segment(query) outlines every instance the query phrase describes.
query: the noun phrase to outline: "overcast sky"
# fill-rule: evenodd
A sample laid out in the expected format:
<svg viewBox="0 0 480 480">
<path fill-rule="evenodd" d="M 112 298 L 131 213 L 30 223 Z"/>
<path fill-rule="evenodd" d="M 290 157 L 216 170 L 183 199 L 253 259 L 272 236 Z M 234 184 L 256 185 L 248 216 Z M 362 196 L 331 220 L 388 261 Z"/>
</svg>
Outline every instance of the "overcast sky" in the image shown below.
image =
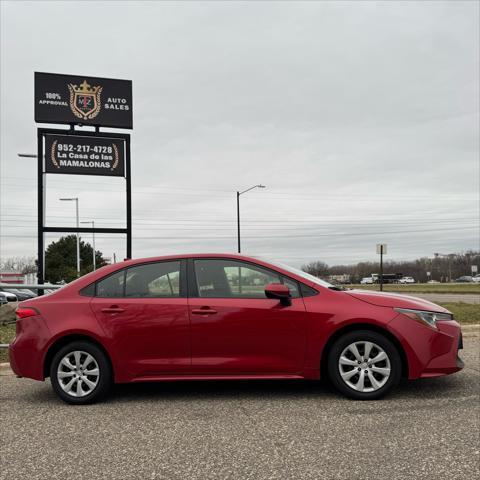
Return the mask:
<svg viewBox="0 0 480 480">
<path fill-rule="evenodd" d="M 133 79 L 134 127 L 132 134 L 133 223 L 133 256 L 138 257 L 180 252 L 232 252 L 236 250 L 236 192 L 262 182 L 268 188 L 254 190 L 241 197 L 243 252 L 296 264 L 319 259 L 331 264 L 376 259 L 375 243 L 388 243 L 388 259 L 399 260 L 479 248 L 479 1 L 426 2 L 139 2 L 41 2 L 1 1 L 1 37 L 0 256 L 36 256 L 36 160 L 17 158 L 17 152 L 36 152 L 36 126 L 33 120 L 33 71 Z M 74 225 L 74 204 L 57 200 L 64 195 L 80 197 L 80 220 L 95 220 L 98 226 L 124 226 L 124 179 L 52 175 L 48 177 L 47 219 L 49 225 Z M 125 240 L 97 234 L 97 247 L 108 257 L 125 255 Z"/>
</svg>

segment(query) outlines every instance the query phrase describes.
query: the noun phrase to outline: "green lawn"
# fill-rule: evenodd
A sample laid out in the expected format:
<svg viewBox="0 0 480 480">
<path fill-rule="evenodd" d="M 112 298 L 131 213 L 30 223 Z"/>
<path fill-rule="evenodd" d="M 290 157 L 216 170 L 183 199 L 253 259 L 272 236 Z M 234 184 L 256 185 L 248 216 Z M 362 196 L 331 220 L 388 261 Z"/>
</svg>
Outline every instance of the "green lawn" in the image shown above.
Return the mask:
<svg viewBox="0 0 480 480">
<path fill-rule="evenodd" d="M 455 320 L 462 324 L 476 324 L 480 323 L 480 305 L 476 304 L 456 303 L 439 303 L 439 305 L 443 306 L 454 314 Z"/>
<path fill-rule="evenodd" d="M 404 292 L 415 293 L 437 293 L 480 294 L 480 284 L 470 283 L 458 284 L 440 283 L 438 284 L 390 284 L 384 285 L 384 291 L 400 293 Z M 348 288 L 355 288 L 379 291 L 379 285 L 359 285 L 347 285 Z"/>
<path fill-rule="evenodd" d="M 478 305 L 462 303 L 441 303 L 441 305 L 453 313 L 456 320 L 462 324 L 476 324 L 480 323 L 480 306 Z M 0 343 L 7 343 L 11 342 L 15 334 L 15 324 L 4 325 L 0 322 Z M 12 309 L 6 310 L 9 306 L 1 307 L 0 306 L 2 315 L 0 315 L 0 320 L 4 321 L 9 318 L 11 318 Z M 8 361 L 8 354 L 6 349 L 0 349 L 0 363 Z"/>
<path fill-rule="evenodd" d="M 15 324 L 11 324 L 9 325 L 0 325 L 0 343 L 9 343 L 14 338 L 15 332 Z M 2 348 L 0 351 L 0 363 L 8 361 L 8 354 L 7 350 Z"/>
</svg>

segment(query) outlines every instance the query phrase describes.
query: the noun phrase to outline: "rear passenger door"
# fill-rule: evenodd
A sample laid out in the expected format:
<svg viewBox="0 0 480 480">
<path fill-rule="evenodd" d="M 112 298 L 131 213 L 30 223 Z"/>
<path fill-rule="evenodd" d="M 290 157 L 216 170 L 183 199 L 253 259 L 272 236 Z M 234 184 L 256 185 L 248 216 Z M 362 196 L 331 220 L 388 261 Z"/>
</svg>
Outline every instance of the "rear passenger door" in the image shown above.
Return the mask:
<svg viewBox="0 0 480 480">
<path fill-rule="evenodd" d="M 189 370 L 190 364 L 189 319 L 185 285 L 185 275 L 186 269 L 184 260 L 153 262 L 131 266 L 97 282 L 95 296 L 91 303 L 96 316 L 113 344 L 120 363 L 130 378 L 153 377 L 160 375 L 180 373 Z"/>
</svg>

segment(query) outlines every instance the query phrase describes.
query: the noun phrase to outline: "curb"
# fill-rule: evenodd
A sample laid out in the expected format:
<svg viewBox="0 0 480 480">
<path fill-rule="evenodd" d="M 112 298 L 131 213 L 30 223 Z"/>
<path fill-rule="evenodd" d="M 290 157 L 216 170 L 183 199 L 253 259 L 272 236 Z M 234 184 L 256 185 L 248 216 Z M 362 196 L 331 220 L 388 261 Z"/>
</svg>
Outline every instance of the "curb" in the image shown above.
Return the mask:
<svg viewBox="0 0 480 480">
<path fill-rule="evenodd" d="M 10 365 L 9 363 L 0 363 L 0 376 L 2 376 L 13 375 L 13 371 L 11 370 Z"/>
<path fill-rule="evenodd" d="M 476 337 L 480 336 L 480 324 L 471 324 L 469 325 L 464 325 L 460 328 L 462 328 L 462 333 L 464 337 Z"/>
</svg>

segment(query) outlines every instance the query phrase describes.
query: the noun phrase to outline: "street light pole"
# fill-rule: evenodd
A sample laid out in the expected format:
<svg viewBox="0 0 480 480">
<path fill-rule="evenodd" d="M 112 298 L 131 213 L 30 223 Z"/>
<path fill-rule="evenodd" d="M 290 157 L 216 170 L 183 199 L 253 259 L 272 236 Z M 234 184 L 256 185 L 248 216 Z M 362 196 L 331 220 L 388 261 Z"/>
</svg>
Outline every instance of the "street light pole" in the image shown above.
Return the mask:
<svg viewBox="0 0 480 480">
<path fill-rule="evenodd" d="M 243 191 L 238 191 L 236 192 L 237 204 L 237 247 L 238 253 L 241 253 L 241 246 L 240 225 L 240 195 L 241 195 L 247 192 L 256 188 L 266 188 L 265 185 L 259 184 L 251 187 Z"/>
<path fill-rule="evenodd" d="M 93 252 L 93 271 L 97 270 L 96 269 L 96 259 L 95 240 L 95 233 L 93 230 L 92 234 Z M 95 228 L 95 223 L 92 219 L 92 221 L 83 221 L 79 223 L 86 224 L 91 224 L 93 229 Z"/>
<path fill-rule="evenodd" d="M 60 198 L 61 201 L 75 201 L 76 205 L 76 226 L 77 230 L 76 234 L 77 238 L 77 244 L 76 248 L 77 252 L 77 277 L 80 277 L 80 238 L 78 230 L 79 226 L 79 201 L 78 197 L 73 197 L 75 198 Z"/>
<path fill-rule="evenodd" d="M 241 248 L 240 229 L 240 192 L 238 191 L 236 192 L 237 204 L 237 250 L 239 254 L 241 252 Z"/>
</svg>

